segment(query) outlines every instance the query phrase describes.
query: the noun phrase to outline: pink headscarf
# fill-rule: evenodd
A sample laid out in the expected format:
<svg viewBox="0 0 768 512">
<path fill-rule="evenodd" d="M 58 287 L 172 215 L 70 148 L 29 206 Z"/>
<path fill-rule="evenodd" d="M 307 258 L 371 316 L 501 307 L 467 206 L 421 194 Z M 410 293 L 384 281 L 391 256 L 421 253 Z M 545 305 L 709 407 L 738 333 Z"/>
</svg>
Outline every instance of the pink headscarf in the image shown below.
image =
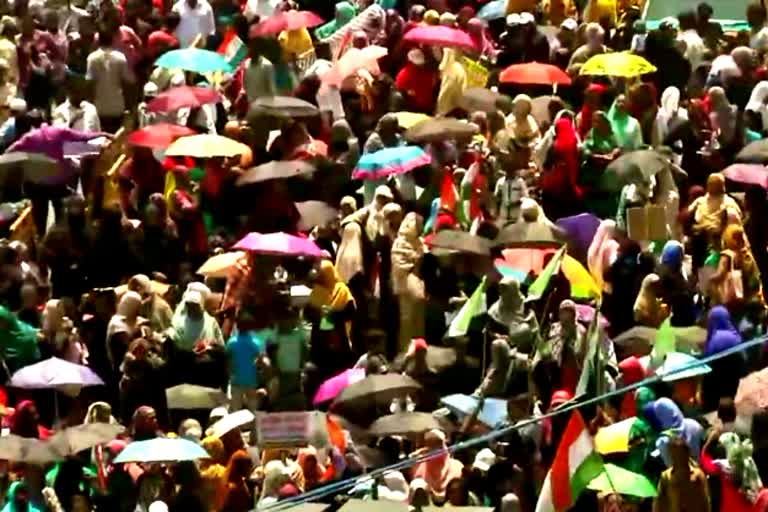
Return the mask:
<svg viewBox="0 0 768 512">
<path fill-rule="evenodd" d="M 601 289 L 605 289 L 608 284 L 604 280 L 603 276 L 606 269 L 616 260 L 619 247 L 619 243 L 612 237 L 616 227 L 614 220 L 604 220 L 600 224 L 588 249 L 587 260 L 588 268 L 596 283 Z"/>
</svg>

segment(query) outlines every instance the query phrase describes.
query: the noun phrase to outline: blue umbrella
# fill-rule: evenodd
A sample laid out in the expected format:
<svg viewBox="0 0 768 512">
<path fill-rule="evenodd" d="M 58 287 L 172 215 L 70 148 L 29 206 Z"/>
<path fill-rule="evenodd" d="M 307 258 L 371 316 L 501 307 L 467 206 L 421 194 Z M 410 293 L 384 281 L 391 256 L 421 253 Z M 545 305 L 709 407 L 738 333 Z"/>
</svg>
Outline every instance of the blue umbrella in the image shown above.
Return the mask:
<svg viewBox="0 0 768 512">
<path fill-rule="evenodd" d="M 230 64 L 226 61 L 222 55 L 211 51 L 194 48 L 184 48 L 170 51 L 162 55 L 155 63 L 156 66 L 166 68 L 196 72 L 201 74 L 219 71 L 232 72 L 233 70 Z"/>
<path fill-rule="evenodd" d="M 361 157 L 353 173 L 353 179 L 376 180 L 393 175 L 407 173 L 417 168 L 431 163 L 431 156 L 418 146 L 400 146 L 398 147 L 386 148 L 375 152 L 366 154 Z"/>
<path fill-rule="evenodd" d="M 507 405 L 507 401 L 502 399 L 486 398 L 484 402 L 483 407 L 477 417 L 479 421 L 491 428 L 495 428 L 508 420 Z M 479 403 L 478 397 L 461 394 L 453 394 L 441 398 L 441 403 L 458 416 L 464 417 L 475 413 Z"/>
<path fill-rule="evenodd" d="M 663 364 L 655 373 L 661 377 L 664 382 L 671 382 L 701 376 L 709 373 L 713 370 L 708 364 L 701 362 L 696 358 L 690 355 L 678 352 L 670 352 L 666 357 Z"/>
<path fill-rule="evenodd" d="M 481 19 L 488 21 L 504 18 L 507 12 L 507 0 L 495 0 L 490 2 L 481 8 L 477 16 Z"/>
<path fill-rule="evenodd" d="M 199 445 L 191 441 L 180 438 L 157 438 L 149 440 L 133 442 L 127 445 L 114 461 L 116 463 L 123 463 L 136 462 L 140 463 L 159 462 L 171 462 L 190 461 L 209 457 L 208 453 Z"/>
</svg>

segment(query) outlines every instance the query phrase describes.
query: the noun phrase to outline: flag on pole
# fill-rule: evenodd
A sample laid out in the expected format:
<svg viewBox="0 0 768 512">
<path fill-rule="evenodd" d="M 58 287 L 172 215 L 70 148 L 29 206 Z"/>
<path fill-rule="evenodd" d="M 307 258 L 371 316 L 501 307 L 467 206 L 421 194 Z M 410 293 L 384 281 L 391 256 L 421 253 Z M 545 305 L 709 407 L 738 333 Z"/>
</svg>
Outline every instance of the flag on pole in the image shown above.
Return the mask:
<svg viewBox="0 0 768 512">
<path fill-rule="evenodd" d="M 579 496 L 589 483 L 603 471 L 603 460 L 594 448 L 593 440 L 579 411 L 575 409 L 564 432 L 553 462 L 544 482 L 536 507 L 535 512 L 563 512 L 571 508 L 576 502 Z"/>
<path fill-rule="evenodd" d="M 234 29 L 229 29 L 225 35 L 217 51 L 217 53 L 221 54 L 234 70 L 248 55 L 248 49 L 245 43 L 239 37 Z"/>
<path fill-rule="evenodd" d="M 565 253 L 565 247 L 563 246 L 550 260 L 541 273 L 531 285 L 528 290 L 528 294 L 526 301 L 538 300 L 543 296 L 553 275 L 559 272 L 561 262 Z"/>
<path fill-rule="evenodd" d="M 485 297 L 486 287 L 486 277 L 483 277 L 481 282 L 468 300 L 459 311 L 449 326 L 447 337 L 451 338 L 465 336 L 469 330 L 470 324 L 473 319 L 487 312 L 486 295 Z"/>
<path fill-rule="evenodd" d="M 651 352 L 651 364 L 655 367 L 659 366 L 663 363 L 666 356 L 668 354 L 676 351 L 676 340 L 673 329 L 670 321 L 672 316 L 668 316 L 660 326 L 656 336 L 656 341 Z"/>
<path fill-rule="evenodd" d="M 443 179 L 441 186 L 439 209 L 453 213 L 455 220 L 462 226 L 466 226 L 463 204 L 459 199 L 459 195 L 456 190 L 453 180 L 453 176 L 450 170 L 446 170 Z"/>
<path fill-rule="evenodd" d="M 601 304 L 597 303 L 596 309 L 594 317 L 588 328 L 586 339 L 587 346 L 582 363 L 582 371 L 575 392 L 575 396 L 579 397 L 587 395 L 592 396 L 599 396 L 602 392 L 602 380 L 604 369 L 603 353 L 600 349 L 600 339 L 603 334 L 599 321 L 599 312 Z"/>
</svg>

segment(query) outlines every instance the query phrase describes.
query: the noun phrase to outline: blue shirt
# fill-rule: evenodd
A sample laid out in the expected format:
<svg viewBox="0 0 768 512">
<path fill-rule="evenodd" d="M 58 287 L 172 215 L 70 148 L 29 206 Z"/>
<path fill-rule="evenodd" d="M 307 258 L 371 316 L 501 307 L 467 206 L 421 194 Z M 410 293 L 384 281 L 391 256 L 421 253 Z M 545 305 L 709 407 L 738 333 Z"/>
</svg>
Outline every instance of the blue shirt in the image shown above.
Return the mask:
<svg viewBox="0 0 768 512">
<path fill-rule="evenodd" d="M 257 388 L 259 384 L 259 378 L 255 360 L 264 352 L 268 341 L 274 334 L 272 329 L 263 329 L 265 330 L 239 332 L 235 331 L 231 336 L 226 345 L 230 366 L 230 376 L 231 384 L 244 387 Z"/>
</svg>

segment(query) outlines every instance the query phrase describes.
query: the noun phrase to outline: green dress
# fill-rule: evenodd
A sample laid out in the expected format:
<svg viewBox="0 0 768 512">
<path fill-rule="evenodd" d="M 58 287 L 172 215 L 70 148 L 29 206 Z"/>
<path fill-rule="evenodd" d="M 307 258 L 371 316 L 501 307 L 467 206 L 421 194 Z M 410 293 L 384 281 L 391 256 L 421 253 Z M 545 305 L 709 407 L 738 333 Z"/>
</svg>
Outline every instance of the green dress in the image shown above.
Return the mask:
<svg viewBox="0 0 768 512">
<path fill-rule="evenodd" d="M 22 321 L 14 314 L 4 306 L 0 306 L 0 354 L 11 372 L 38 361 L 41 357 L 38 345 L 38 330 Z"/>
</svg>

